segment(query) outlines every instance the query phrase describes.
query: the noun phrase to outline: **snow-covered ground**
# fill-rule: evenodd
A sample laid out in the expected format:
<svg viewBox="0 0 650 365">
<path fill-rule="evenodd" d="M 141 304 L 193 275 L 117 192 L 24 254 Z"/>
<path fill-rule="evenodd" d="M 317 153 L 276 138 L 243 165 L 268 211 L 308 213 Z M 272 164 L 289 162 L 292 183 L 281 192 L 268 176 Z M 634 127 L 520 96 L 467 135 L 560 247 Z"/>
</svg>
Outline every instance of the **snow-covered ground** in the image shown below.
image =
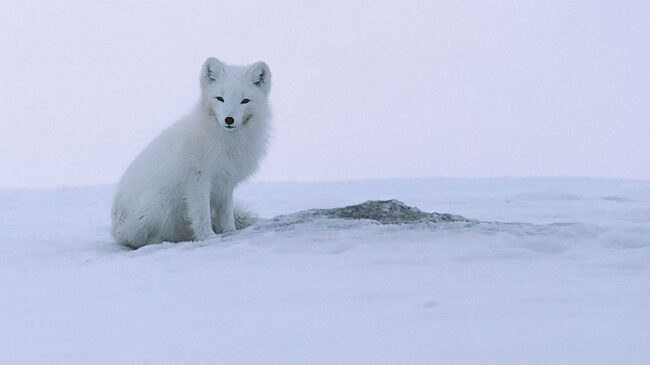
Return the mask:
<svg viewBox="0 0 650 365">
<path fill-rule="evenodd" d="M 365 224 L 309 223 L 282 230 L 247 230 L 213 241 L 149 246 L 133 252 L 111 243 L 109 214 L 113 187 L 62 188 L 43 190 L 6 190 L 0 192 L 0 364 L 646 364 L 650 363 L 650 182 L 582 179 L 411 179 L 327 183 L 256 183 L 243 186 L 237 193 L 251 208 L 265 218 L 312 208 L 333 208 L 374 199 L 397 199 L 426 211 L 457 214 L 487 222 L 508 222 L 517 224 L 442 225 L 438 228 Z"/>
</svg>

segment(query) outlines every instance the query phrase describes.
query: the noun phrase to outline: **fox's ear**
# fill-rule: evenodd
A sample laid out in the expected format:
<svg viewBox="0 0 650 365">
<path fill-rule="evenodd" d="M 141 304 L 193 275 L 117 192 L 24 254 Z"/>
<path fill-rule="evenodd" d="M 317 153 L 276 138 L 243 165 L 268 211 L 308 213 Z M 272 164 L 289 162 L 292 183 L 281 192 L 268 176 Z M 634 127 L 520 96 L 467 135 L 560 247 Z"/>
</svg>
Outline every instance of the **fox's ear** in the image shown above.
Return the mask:
<svg viewBox="0 0 650 365">
<path fill-rule="evenodd" d="M 267 64 L 263 62 L 258 62 L 249 67 L 247 71 L 247 78 L 257 87 L 261 88 L 264 92 L 268 94 L 271 84 L 271 75 L 270 70 Z"/>
<path fill-rule="evenodd" d="M 209 57 L 204 63 L 202 67 L 201 74 L 201 85 L 204 87 L 211 83 L 215 82 L 225 71 L 224 63 L 213 57 Z"/>
</svg>

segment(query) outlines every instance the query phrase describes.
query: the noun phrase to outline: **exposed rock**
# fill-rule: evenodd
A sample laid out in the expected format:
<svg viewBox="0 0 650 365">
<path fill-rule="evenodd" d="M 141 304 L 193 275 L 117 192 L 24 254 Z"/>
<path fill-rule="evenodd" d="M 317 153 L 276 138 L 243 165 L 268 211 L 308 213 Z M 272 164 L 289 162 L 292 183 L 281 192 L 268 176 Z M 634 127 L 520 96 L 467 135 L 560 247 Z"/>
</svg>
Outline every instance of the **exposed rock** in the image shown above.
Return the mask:
<svg viewBox="0 0 650 365">
<path fill-rule="evenodd" d="M 288 237 L 300 235 L 312 235 L 324 232 L 333 233 L 345 230 L 363 230 L 368 229 L 385 234 L 408 231 L 416 232 L 432 232 L 436 231 L 457 232 L 465 232 L 470 231 L 480 234 L 492 235 L 497 234 L 507 234 L 515 236 L 541 236 L 560 235 L 564 237 L 578 234 L 583 235 L 588 235 L 598 234 L 594 227 L 586 226 L 575 223 L 534 224 L 515 222 L 481 221 L 457 215 L 432 212 L 425 212 L 415 207 L 409 206 L 397 200 L 387 200 L 385 201 L 368 201 L 364 203 L 339 208 L 325 209 L 312 209 L 275 217 L 270 219 L 262 219 L 250 227 L 236 233 L 226 235 L 225 239 L 229 240 L 238 237 L 263 237 L 267 234 L 274 233 L 284 234 Z"/>
<path fill-rule="evenodd" d="M 312 229 L 344 229 L 366 225 L 407 225 L 430 226 L 445 223 L 459 223 L 474 224 L 479 222 L 458 215 L 424 212 L 417 208 L 409 206 L 397 200 L 387 200 L 385 201 L 368 201 L 361 204 L 329 209 L 311 209 L 291 214 L 278 216 L 268 220 L 263 220 L 251 227 L 255 231 L 285 231 L 293 229 L 297 226 L 309 224 Z"/>
<path fill-rule="evenodd" d="M 364 203 L 341 208 L 325 209 L 316 209 L 304 212 L 331 218 L 372 220 L 383 224 L 402 224 L 425 223 L 454 222 L 472 222 L 472 220 L 459 215 L 424 212 L 417 208 L 409 206 L 398 200 L 393 199 L 384 201 L 368 201 Z"/>
</svg>

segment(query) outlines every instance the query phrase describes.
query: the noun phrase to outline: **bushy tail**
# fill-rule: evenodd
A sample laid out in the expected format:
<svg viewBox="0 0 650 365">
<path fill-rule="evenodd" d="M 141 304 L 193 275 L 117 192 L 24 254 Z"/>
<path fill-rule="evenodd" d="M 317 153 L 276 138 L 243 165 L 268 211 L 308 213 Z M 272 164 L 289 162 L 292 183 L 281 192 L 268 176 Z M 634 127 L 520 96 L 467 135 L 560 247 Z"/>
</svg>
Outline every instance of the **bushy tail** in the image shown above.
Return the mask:
<svg viewBox="0 0 650 365">
<path fill-rule="evenodd" d="M 250 226 L 257 222 L 259 218 L 256 214 L 250 211 L 246 206 L 241 203 L 237 203 L 234 208 L 235 224 L 236 229 L 240 230 Z"/>
</svg>

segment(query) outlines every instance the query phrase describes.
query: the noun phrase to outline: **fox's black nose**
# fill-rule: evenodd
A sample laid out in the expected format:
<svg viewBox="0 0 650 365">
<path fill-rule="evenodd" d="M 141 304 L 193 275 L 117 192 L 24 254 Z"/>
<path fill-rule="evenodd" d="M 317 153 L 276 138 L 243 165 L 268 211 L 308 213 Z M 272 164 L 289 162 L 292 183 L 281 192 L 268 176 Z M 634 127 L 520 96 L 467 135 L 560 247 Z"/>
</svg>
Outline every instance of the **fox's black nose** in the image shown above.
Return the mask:
<svg viewBox="0 0 650 365">
<path fill-rule="evenodd" d="M 225 119 L 225 123 L 228 125 L 230 125 L 234 124 L 234 119 L 231 117 L 226 117 Z"/>
</svg>

